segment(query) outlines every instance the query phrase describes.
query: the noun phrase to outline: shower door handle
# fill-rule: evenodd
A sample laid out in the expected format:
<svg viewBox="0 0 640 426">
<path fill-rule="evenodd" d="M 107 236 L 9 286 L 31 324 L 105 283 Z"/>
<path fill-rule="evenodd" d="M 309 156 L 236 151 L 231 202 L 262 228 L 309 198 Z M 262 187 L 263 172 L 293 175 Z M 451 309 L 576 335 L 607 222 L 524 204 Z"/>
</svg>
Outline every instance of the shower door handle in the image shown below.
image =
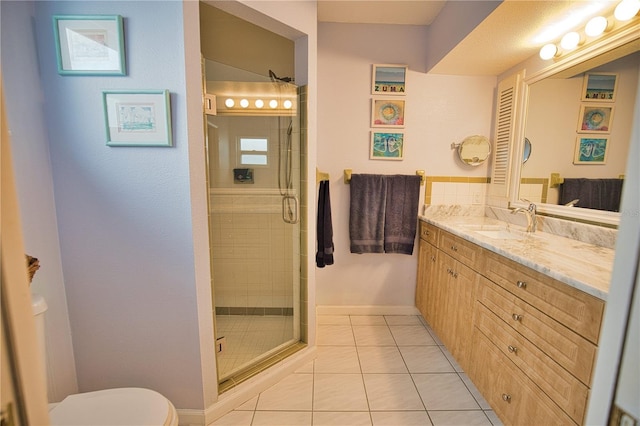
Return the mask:
<svg viewBox="0 0 640 426">
<path fill-rule="evenodd" d="M 297 224 L 299 220 L 299 216 L 298 212 L 299 210 L 299 204 L 297 196 L 285 195 L 282 199 L 282 216 L 285 223 L 293 224 Z M 290 208 L 292 203 L 293 205 L 293 212 Z"/>
</svg>

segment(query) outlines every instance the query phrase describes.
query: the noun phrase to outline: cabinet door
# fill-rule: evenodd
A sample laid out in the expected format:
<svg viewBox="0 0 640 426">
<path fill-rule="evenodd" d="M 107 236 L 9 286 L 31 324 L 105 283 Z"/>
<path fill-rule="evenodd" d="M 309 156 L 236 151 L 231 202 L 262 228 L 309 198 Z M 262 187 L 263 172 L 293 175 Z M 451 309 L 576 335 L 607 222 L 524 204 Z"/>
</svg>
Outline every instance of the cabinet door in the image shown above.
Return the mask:
<svg viewBox="0 0 640 426">
<path fill-rule="evenodd" d="M 438 307 L 438 303 L 435 299 L 437 298 L 438 274 L 437 265 L 438 253 L 438 249 L 432 245 L 421 239 L 419 247 L 419 260 L 418 281 L 416 291 L 416 305 L 419 310 L 429 325 L 433 328 L 436 317 L 436 312 Z"/>
<path fill-rule="evenodd" d="M 442 253 L 444 272 L 448 277 L 446 288 L 446 310 L 447 318 L 444 333 L 447 347 L 463 369 L 468 369 L 470 356 L 470 344 L 473 327 L 473 312 L 477 285 L 480 277 L 477 272 L 446 255 Z"/>
</svg>

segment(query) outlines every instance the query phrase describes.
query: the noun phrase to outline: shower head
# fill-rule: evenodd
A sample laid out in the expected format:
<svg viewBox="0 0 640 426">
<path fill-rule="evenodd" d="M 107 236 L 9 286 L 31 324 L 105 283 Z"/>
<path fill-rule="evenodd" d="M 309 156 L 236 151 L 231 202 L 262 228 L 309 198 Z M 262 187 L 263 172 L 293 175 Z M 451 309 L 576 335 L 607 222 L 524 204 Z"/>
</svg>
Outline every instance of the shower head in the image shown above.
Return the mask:
<svg viewBox="0 0 640 426">
<path fill-rule="evenodd" d="M 294 79 L 290 77 L 279 77 L 271 70 L 269 70 L 269 76 L 273 82 L 280 81 L 278 82 L 282 82 L 289 83 L 294 81 Z"/>
</svg>

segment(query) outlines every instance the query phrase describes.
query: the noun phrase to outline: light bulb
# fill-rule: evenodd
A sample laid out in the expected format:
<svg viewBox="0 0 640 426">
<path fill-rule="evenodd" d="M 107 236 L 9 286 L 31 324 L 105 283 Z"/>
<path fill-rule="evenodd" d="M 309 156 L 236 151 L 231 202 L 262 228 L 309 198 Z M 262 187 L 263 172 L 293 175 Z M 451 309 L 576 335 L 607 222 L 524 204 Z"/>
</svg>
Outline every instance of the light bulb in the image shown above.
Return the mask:
<svg viewBox="0 0 640 426">
<path fill-rule="evenodd" d="M 233 99 L 229 98 L 228 97 L 225 101 L 225 106 L 228 108 L 230 108 L 234 107 L 235 103 Z"/>
<path fill-rule="evenodd" d="M 579 33 L 575 32 L 570 32 L 564 35 L 561 40 L 561 47 L 565 50 L 569 51 L 574 49 L 580 44 L 581 38 Z"/>
<path fill-rule="evenodd" d="M 558 50 L 555 44 L 546 44 L 540 49 L 540 53 L 539 54 L 542 60 L 547 60 L 551 59 L 557 54 Z"/>
<path fill-rule="evenodd" d="M 291 100 L 285 100 L 283 104 L 284 108 L 287 109 L 291 109 L 293 104 Z"/>
<path fill-rule="evenodd" d="M 262 108 L 264 105 L 264 101 L 260 99 L 257 99 L 255 102 L 256 109 L 257 108 Z"/>
<path fill-rule="evenodd" d="M 249 105 L 249 101 L 246 99 L 241 99 L 240 104 L 241 107 L 243 108 L 247 108 Z"/>
<path fill-rule="evenodd" d="M 605 17 L 601 16 L 597 16 L 588 21 L 585 27 L 585 32 L 588 36 L 592 37 L 596 37 L 604 33 L 608 26 L 608 21 Z"/>
<path fill-rule="evenodd" d="M 277 108 L 278 104 L 279 103 L 275 100 L 271 100 L 269 103 L 269 106 L 273 109 Z"/>
<path fill-rule="evenodd" d="M 622 0 L 616 7 L 614 11 L 614 15 L 617 20 L 622 21 L 627 21 L 633 18 L 637 14 L 640 9 L 640 0 Z"/>
</svg>

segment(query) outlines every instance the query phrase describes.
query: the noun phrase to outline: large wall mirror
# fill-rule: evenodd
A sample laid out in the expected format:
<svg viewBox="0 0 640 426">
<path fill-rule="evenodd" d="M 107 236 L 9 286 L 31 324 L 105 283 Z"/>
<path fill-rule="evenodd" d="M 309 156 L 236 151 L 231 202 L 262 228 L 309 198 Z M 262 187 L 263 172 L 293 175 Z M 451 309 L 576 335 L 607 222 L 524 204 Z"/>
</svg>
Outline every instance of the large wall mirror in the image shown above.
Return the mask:
<svg viewBox="0 0 640 426">
<path fill-rule="evenodd" d="M 603 47 L 565 61 L 560 61 L 526 77 L 523 86 L 523 104 L 519 129 L 515 132 L 514 140 L 529 140 L 533 149 L 527 162 L 513 160 L 510 205 L 514 207 L 523 206 L 522 199 L 530 200 L 538 204 L 539 213 L 576 219 L 609 226 L 617 226 L 620 215 L 615 199 L 620 196 L 628 155 L 634 121 L 634 114 L 640 69 L 640 43 L 637 33 L 610 43 L 603 43 Z M 606 82 L 600 92 L 595 94 L 593 79 L 601 76 Z M 514 147 L 513 158 L 522 160 L 525 148 L 524 143 Z M 558 175 L 563 183 L 553 182 Z M 570 196 L 580 191 L 580 196 Z"/>
</svg>

